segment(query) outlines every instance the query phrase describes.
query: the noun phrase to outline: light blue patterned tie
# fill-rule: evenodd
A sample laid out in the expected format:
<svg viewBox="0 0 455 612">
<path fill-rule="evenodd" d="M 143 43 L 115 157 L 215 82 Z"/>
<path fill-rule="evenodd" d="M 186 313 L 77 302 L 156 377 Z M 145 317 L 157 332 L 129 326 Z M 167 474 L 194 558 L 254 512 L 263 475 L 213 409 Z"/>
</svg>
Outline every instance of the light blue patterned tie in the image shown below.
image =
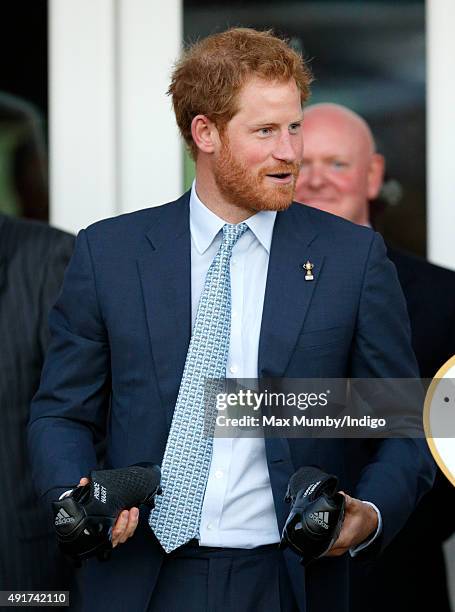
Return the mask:
<svg viewBox="0 0 455 612">
<path fill-rule="evenodd" d="M 231 300 L 230 273 L 230 262 L 233 246 L 249 227 L 244 223 L 236 225 L 224 224 L 223 229 L 223 238 L 218 251 L 208 270 L 186 359 L 184 370 L 162 465 L 162 481 L 163 495 L 157 497 L 155 509 L 151 512 L 149 523 L 164 550 L 168 553 L 192 539 L 198 537 L 203 502 L 212 454 L 213 436 L 207 434 L 204 412 L 206 401 L 204 394 L 207 379 L 225 379 L 230 338 Z M 212 410 L 213 425 L 216 411 Z"/>
</svg>

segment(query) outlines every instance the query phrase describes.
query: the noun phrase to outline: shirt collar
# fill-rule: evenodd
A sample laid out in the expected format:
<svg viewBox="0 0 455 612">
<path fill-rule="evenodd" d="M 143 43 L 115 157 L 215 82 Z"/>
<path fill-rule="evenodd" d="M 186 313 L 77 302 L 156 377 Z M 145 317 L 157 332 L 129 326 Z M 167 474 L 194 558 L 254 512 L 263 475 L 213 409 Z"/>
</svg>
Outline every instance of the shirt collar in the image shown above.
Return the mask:
<svg viewBox="0 0 455 612">
<path fill-rule="evenodd" d="M 190 198 L 190 229 L 197 251 L 202 255 L 209 247 L 226 222 L 210 210 L 199 198 L 196 191 L 195 181 L 193 181 Z M 251 231 L 269 254 L 270 252 L 274 224 L 276 216 L 276 211 L 261 211 L 246 219 L 245 222 Z"/>
</svg>

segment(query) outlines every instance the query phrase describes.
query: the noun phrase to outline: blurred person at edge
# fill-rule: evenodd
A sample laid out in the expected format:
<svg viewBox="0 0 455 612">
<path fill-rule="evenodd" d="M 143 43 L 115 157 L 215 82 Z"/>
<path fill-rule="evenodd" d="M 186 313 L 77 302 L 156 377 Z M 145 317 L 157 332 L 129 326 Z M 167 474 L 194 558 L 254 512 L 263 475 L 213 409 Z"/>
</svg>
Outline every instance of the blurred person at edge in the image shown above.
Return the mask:
<svg viewBox="0 0 455 612">
<path fill-rule="evenodd" d="M 38 109 L 33 106 L 30 102 L 4 91 L 0 91 L 0 212 L 9 215 L 44 221 L 48 220 L 48 200 L 47 155 L 44 128 L 44 120 Z"/>
<path fill-rule="evenodd" d="M 348 554 L 373 556 L 393 538 L 433 480 L 434 466 L 424 440 L 341 440 L 214 437 L 212 444 L 193 434 L 204 415 L 203 380 L 215 370 L 213 354 L 222 377 L 231 373 L 240 378 L 395 377 L 417 376 L 403 296 L 381 238 L 369 229 L 292 202 L 302 156 L 301 124 L 303 104 L 308 97 L 311 75 L 301 56 L 269 32 L 236 28 L 204 38 L 188 48 L 174 69 L 169 90 L 181 132 L 197 163 L 194 187 L 176 201 L 100 222 L 80 232 L 58 301 L 50 316 L 52 339 L 39 389 L 32 406 L 28 437 L 38 489 L 58 497 L 67 483 L 77 483 L 96 466 L 94 443 L 108 425 L 106 467 L 119 467 L 142 461 L 162 463 L 163 491 L 152 513 L 134 507 L 120 513 L 111 535 L 115 549 L 108 563 L 88 558 L 83 571 L 83 606 L 89 611 L 109 608 L 109 612 L 181 610 L 191 611 L 348 612 Z M 328 556 L 303 569 L 296 554 L 276 547 L 290 507 L 283 501 L 289 479 L 297 467 L 314 464 L 339 477 L 348 502 L 342 530 Z M 312 282 L 305 280 L 304 255 L 314 264 Z"/>
<path fill-rule="evenodd" d="M 57 297 L 74 244 L 74 237 L 40 222 L 14 218 L 0 213 L 0 463 L 2 475 L 0 498 L 0 590 L 38 591 L 49 590 L 71 590 L 71 596 L 74 601 L 73 570 L 57 549 L 54 531 L 47 504 L 35 494 L 26 440 L 26 430 L 31 400 L 38 388 L 42 366 L 49 341 L 48 314 Z"/>
<path fill-rule="evenodd" d="M 353 612 L 363 612 L 367 595 L 370 602 L 368 611 L 413 612 L 432 608 L 442 612 L 449 612 L 450 608 L 442 543 L 455 530 L 455 516 L 453 512 L 445 513 L 443 522 L 433 520 L 441 509 L 455 507 L 455 489 L 439 470 L 434 487 L 421 501 L 403 529 L 377 560 L 368 565 L 354 564 L 351 591 Z M 304 148 L 303 163 L 296 186 L 296 200 L 305 204 L 345 218 L 357 224 L 370 225 L 370 205 L 380 198 L 385 166 L 385 158 L 376 151 L 373 135 L 367 123 L 350 109 L 334 104 L 324 103 L 307 107 L 304 112 Z M 407 303 L 411 326 L 413 344 L 422 378 L 432 378 L 440 367 L 455 353 L 455 273 L 388 246 L 388 256 L 395 265 Z"/>
</svg>

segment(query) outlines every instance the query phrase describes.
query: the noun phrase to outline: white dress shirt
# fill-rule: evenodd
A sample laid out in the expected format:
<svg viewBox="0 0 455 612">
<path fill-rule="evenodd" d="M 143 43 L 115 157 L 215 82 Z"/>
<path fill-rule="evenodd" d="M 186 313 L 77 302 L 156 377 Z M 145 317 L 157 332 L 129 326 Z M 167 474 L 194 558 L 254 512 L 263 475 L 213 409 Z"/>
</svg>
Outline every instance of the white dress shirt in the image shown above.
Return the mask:
<svg viewBox="0 0 455 612">
<path fill-rule="evenodd" d="M 204 546 L 251 548 L 265 544 L 276 543 L 280 540 L 273 500 L 263 438 L 227 438 L 215 437 L 211 465 L 203 504 L 200 529 L 200 544 Z M 270 248 L 276 212 L 264 211 L 256 214 L 245 221 L 249 229 L 234 246 L 231 259 L 231 332 L 226 376 L 236 378 L 257 378 L 258 348 Z M 199 199 L 193 183 L 190 201 L 192 321 L 194 325 L 199 301 L 208 269 L 218 250 L 222 237 L 221 229 L 226 222 L 208 209 Z"/>
<path fill-rule="evenodd" d="M 280 538 L 275 512 L 263 438 L 231 438 L 215 437 L 213 443 L 213 453 L 202 510 L 199 543 L 203 546 L 249 548 L 279 542 Z M 260 211 L 246 220 L 249 230 L 241 237 L 233 248 L 231 260 L 231 332 L 226 377 L 253 379 L 258 377 L 258 349 L 269 257 L 276 211 Z M 195 183 L 193 183 L 190 200 L 192 325 L 194 327 L 197 309 L 208 269 L 217 252 L 222 239 L 222 227 L 226 222 L 207 208 L 198 197 Z M 382 529 L 380 511 L 371 503 L 378 514 L 378 528 L 370 539 L 350 551 L 354 555 L 373 541 Z"/>
</svg>

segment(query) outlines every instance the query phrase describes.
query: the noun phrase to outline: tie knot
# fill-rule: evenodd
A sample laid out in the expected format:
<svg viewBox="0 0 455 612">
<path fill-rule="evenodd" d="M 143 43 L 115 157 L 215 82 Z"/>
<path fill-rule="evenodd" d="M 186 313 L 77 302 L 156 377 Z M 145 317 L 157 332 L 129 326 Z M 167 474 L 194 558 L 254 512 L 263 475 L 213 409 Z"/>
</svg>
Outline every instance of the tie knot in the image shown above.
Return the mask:
<svg viewBox="0 0 455 612">
<path fill-rule="evenodd" d="M 247 231 L 248 227 L 245 223 L 236 224 L 225 224 L 222 229 L 223 229 L 223 243 L 232 249 L 240 237 Z"/>
</svg>

